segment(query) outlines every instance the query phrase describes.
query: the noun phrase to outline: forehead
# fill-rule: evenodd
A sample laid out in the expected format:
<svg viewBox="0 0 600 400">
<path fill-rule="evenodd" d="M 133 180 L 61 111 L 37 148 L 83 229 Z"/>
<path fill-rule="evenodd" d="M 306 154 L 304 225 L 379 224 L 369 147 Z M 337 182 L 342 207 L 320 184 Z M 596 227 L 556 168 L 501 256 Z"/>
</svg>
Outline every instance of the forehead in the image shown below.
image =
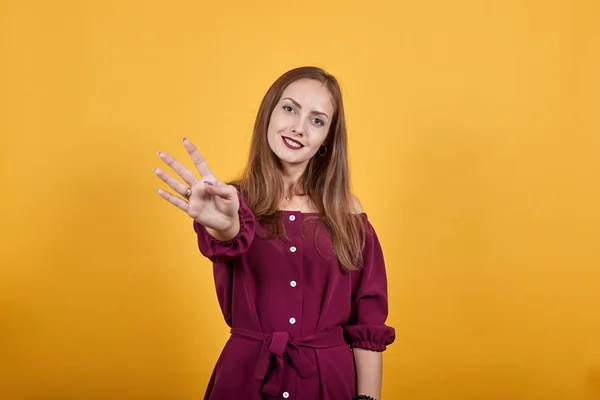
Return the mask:
<svg viewBox="0 0 600 400">
<path fill-rule="evenodd" d="M 312 110 L 326 112 L 330 117 L 333 112 L 333 105 L 330 92 L 324 84 L 318 81 L 311 79 L 302 79 L 292 83 L 286 87 L 282 94 L 281 98 L 289 97 L 295 100 L 303 106 Z"/>
</svg>

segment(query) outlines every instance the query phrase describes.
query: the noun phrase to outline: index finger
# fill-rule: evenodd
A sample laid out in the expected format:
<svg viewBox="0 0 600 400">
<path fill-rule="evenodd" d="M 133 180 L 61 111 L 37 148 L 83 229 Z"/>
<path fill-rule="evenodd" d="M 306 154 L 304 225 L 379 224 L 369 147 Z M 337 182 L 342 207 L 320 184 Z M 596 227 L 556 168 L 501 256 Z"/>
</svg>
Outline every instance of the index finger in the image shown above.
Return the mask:
<svg viewBox="0 0 600 400">
<path fill-rule="evenodd" d="M 193 143 L 186 138 L 182 140 L 187 151 L 190 155 L 198 171 L 204 180 L 205 177 L 215 177 L 203 157 L 196 148 Z"/>
</svg>

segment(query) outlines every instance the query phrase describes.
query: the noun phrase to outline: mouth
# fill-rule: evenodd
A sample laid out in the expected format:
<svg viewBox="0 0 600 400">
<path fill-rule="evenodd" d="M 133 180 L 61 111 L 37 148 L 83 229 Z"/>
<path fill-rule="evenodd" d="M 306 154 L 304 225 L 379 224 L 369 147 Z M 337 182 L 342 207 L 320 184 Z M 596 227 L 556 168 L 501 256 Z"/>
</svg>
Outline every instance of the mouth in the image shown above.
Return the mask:
<svg viewBox="0 0 600 400">
<path fill-rule="evenodd" d="M 304 147 L 301 143 L 293 139 L 283 136 L 282 137 L 283 143 L 289 148 L 294 150 L 298 150 Z"/>
</svg>

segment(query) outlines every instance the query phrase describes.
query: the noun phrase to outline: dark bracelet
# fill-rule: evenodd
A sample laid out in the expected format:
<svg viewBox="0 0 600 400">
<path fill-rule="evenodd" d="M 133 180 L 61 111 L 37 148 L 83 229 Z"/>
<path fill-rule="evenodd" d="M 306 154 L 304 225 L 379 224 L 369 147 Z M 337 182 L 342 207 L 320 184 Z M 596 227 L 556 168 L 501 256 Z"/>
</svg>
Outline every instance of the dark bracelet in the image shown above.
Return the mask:
<svg viewBox="0 0 600 400">
<path fill-rule="evenodd" d="M 365 395 L 356 395 L 358 396 L 354 396 L 352 400 L 377 400 L 373 398 L 373 397 Z"/>
</svg>

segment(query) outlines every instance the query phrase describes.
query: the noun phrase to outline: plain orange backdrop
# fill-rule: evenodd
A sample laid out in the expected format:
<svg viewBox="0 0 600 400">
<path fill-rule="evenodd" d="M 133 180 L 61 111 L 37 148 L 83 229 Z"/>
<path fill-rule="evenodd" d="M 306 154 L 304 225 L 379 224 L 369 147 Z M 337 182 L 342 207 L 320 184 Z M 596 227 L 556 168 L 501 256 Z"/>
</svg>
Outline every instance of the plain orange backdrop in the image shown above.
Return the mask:
<svg viewBox="0 0 600 400">
<path fill-rule="evenodd" d="M 160 164 L 156 152 L 164 149 L 187 162 L 180 137 L 194 140 L 221 179 L 233 178 L 244 166 L 254 116 L 267 87 L 284 71 L 299 65 L 320 65 L 342 81 L 348 117 L 353 186 L 381 239 L 386 256 L 390 285 L 390 324 L 397 328 L 397 341 L 385 352 L 384 400 L 600 400 L 600 160 L 600 3 L 595 0 L 316 1 L 294 2 L 267 1 L 5 0 L 0 2 L 0 185 L 0 400 L 199 400 L 228 332 L 217 305 L 210 265 L 198 252 L 190 220 L 154 193 L 161 183 L 151 171 Z"/>
</svg>

